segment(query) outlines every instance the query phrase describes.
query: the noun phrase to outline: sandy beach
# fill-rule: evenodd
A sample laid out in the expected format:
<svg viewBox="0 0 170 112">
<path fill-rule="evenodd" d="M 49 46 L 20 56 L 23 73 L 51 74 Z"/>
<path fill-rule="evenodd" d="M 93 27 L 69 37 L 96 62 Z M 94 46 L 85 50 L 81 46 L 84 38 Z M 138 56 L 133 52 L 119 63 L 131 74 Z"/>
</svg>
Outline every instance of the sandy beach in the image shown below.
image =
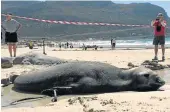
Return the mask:
<svg viewBox="0 0 170 112">
<path fill-rule="evenodd" d="M 45 106 L 28 107 L 12 108 L 6 109 L 2 109 L 2 112 L 11 112 L 15 111 L 20 112 L 43 112 L 47 111 L 54 112 L 106 112 L 170 112 L 170 88 L 169 83 L 161 88 L 167 89 L 165 91 L 145 92 L 127 92 L 113 93 L 109 93 L 93 95 L 77 96 L 60 100 L 56 103 L 44 104 Z M 96 51 L 92 50 L 83 51 L 80 49 L 64 49 L 60 51 L 58 48 L 50 48 L 46 47 L 46 52 L 48 56 L 58 57 L 58 58 L 70 60 L 98 61 L 111 64 L 120 68 L 128 68 L 128 63 L 131 62 L 136 65 L 139 65 L 146 60 L 151 60 L 153 57 L 153 49 L 147 49 L 125 50 L 121 49 L 117 50 L 106 50 L 100 49 Z M 43 68 L 39 66 L 27 65 L 18 65 L 8 69 L 1 69 L 1 79 L 6 77 L 11 74 L 14 73 L 20 74 L 24 72 L 27 72 Z M 35 49 L 31 50 L 28 48 L 18 48 L 17 55 L 20 55 L 29 52 L 36 52 L 41 53 L 43 52 L 42 48 Z M 166 61 L 159 63 L 165 65 L 170 64 L 170 49 L 166 49 Z M 2 47 L 1 52 L 1 57 L 9 57 L 8 50 Z M 161 50 L 159 50 L 159 59 L 161 59 Z"/>
</svg>

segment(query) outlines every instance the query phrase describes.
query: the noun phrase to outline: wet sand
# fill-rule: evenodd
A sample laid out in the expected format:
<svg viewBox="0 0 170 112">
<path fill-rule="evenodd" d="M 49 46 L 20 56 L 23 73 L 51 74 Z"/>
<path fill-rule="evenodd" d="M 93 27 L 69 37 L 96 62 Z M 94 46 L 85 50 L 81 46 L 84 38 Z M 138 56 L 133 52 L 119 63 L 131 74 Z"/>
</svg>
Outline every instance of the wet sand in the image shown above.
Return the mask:
<svg viewBox="0 0 170 112">
<path fill-rule="evenodd" d="M 10 107 L 2 108 L 2 112 L 11 112 L 15 111 L 22 112 L 37 112 L 41 111 L 60 112 L 92 112 L 96 111 L 105 112 L 121 112 L 125 111 L 130 112 L 170 112 L 169 103 L 170 105 L 170 69 L 163 71 L 158 71 L 161 77 L 163 77 L 166 82 L 166 85 L 162 87 L 165 91 L 145 92 L 129 92 L 111 93 L 92 95 L 87 95 L 76 98 L 79 96 L 65 96 L 59 97 L 59 101 L 56 103 L 50 103 L 51 99 L 52 98 L 48 98 L 40 100 L 27 102 L 22 102 L 21 104 Z M 80 51 L 82 50 L 77 51 L 73 51 L 70 49 L 66 49 L 62 51 L 52 51 L 56 48 L 46 48 L 47 55 L 64 59 L 80 60 L 93 61 L 98 61 L 111 64 L 121 68 L 127 68 L 128 61 L 134 64 L 139 65 L 145 60 L 149 60 L 153 58 L 153 49 L 133 50 L 108 50 L 92 51 L 94 50 L 88 51 Z M 3 96 L 1 98 L 2 106 L 9 104 L 9 102 L 20 99 L 20 98 L 31 97 L 42 96 L 40 95 L 30 94 L 18 93 L 12 90 L 11 91 L 12 85 L 6 88 L 2 88 L 1 92 Z M 24 65 L 17 65 L 12 68 L 6 69 L 1 69 L 1 78 L 4 78 L 11 74 L 16 74 L 20 75 L 22 73 L 44 68 L 42 66 Z M 18 55 L 32 51 L 42 53 L 42 48 L 36 49 L 31 50 L 27 48 L 18 48 Z M 1 56 L 8 56 L 8 49 L 1 49 Z M 170 57 L 166 57 L 166 61 L 160 64 L 170 64 Z M 170 49 L 166 49 L 166 56 L 170 56 Z M 87 96 L 89 98 L 83 98 Z M 158 56 L 161 57 L 161 55 Z"/>
</svg>

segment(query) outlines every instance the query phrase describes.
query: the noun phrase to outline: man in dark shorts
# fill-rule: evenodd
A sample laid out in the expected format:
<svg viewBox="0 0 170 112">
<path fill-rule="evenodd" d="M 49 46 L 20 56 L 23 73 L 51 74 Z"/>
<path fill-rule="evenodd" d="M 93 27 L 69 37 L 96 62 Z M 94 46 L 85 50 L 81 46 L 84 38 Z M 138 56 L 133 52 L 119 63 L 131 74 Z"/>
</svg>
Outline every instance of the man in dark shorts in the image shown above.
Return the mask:
<svg viewBox="0 0 170 112">
<path fill-rule="evenodd" d="M 12 14 L 7 14 L 6 19 L 2 24 L 1 26 L 2 28 L 5 32 L 5 43 L 7 43 L 10 56 L 12 57 L 12 50 L 13 48 L 14 56 L 15 58 L 16 56 L 16 44 L 18 41 L 17 32 L 21 26 L 21 24 L 15 20 L 13 19 L 12 18 Z"/>
<path fill-rule="evenodd" d="M 112 43 L 112 49 L 114 49 L 116 45 L 116 38 L 113 38 Z"/>
<path fill-rule="evenodd" d="M 115 48 L 116 44 L 116 38 L 112 38 L 111 41 L 111 46 L 112 50 Z"/>
<path fill-rule="evenodd" d="M 111 48 L 113 51 L 113 37 L 111 40 Z"/>
<path fill-rule="evenodd" d="M 166 29 L 166 22 L 163 18 L 163 14 L 161 13 L 159 13 L 155 21 L 154 19 L 151 23 L 151 26 L 155 27 L 154 28 L 154 34 L 153 45 L 155 45 L 154 51 L 155 53 L 155 58 L 154 56 L 153 60 L 158 60 L 157 53 L 158 55 L 158 45 L 161 45 L 162 51 L 162 61 L 166 60 L 165 59 L 165 35 L 166 31 L 165 33 Z"/>
<path fill-rule="evenodd" d="M 69 43 L 67 41 L 66 45 L 68 49 L 69 46 Z"/>
</svg>

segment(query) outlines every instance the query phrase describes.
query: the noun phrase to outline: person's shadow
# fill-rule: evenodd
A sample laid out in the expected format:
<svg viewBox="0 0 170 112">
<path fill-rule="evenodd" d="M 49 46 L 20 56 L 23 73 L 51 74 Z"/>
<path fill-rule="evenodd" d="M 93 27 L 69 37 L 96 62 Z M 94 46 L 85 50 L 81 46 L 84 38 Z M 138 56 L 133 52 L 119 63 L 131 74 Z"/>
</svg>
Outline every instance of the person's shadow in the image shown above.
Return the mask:
<svg viewBox="0 0 170 112">
<path fill-rule="evenodd" d="M 158 62 L 156 63 L 160 62 L 164 62 L 164 60 L 152 60 L 152 62 Z"/>
</svg>

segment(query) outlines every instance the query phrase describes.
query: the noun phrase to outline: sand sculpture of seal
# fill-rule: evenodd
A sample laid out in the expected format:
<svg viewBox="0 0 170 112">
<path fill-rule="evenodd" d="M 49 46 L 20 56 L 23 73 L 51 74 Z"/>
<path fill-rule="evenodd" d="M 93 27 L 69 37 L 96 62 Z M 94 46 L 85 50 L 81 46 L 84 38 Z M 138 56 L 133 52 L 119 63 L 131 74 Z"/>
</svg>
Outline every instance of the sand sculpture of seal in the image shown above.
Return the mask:
<svg viewBox="0 0 170 112">
<path fill-rule="evenodd" d="M 27 73 L 28 74 L 21 75 L 17 77 L 14 81 L 14 89 L 17 90 L 31 92 L 41 92 L 44 90 L 55 87 L 61 89 L 58 89 L 58 94 L 62 95 L 63 94 L 69 94 L 90 93 L 112 92 L 125 91 L 153 91 L 158 89 L 165 84 L 165 80 L 164 82 L 156 73 L 149 69 L 142 67 L 135 68 L 128 70 L 123 70 L 114 66 L 105 63 L 95 62 L 68 62 L 70 63 L 66 63 L 53 66 L 46 69 Z M 62 90 L 62 87 L 70 87 L 69 91 Z"/>
<path fill-rule="evenodd" d="M 16 64 L 26 64 L 41 65 L 46 65 L 55 64 L 59 64 L 67 62 L 68 61 L 64 60 L 54 57 L 47 56 L 43 54 L 30 52 L 28 53 L 27 53 L 17 57 L 13 60 L 13 64 L 15 65 Z"/>
</svg>

